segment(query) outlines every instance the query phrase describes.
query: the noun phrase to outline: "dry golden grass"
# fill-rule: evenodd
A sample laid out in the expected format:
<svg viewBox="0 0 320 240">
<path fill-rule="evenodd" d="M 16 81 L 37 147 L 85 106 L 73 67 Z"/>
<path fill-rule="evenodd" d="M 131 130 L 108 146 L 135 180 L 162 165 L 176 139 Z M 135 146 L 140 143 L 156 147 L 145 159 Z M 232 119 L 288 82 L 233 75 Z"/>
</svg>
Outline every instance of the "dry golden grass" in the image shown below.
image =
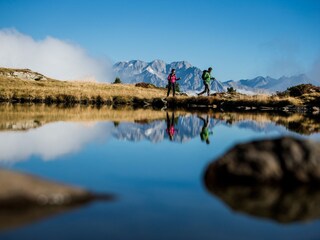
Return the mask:
<svg viewBox="0 0 320 240">
<path fill-rule="evenodd" d="M 51 80 L 53 79 L 37 81 L 25 80 L 5 77 L 1 76 L 0 79 L 0 97 L 3 99 L 11 99 L 16 98 L 33 99 L 37 98 L 42 99 L 50 98 L 54 101 L 62 96 L 72 96 L 76 101 L 94 99 L 99 97 L 106 100 L 115 97 L 135 97 L 148 99 L 156 97 L 164 97 L 166 93 L 165 89 L 156 89 L 135 87 L 134 85 L 126 84 L 115 84 L 101 83 L 87 82 L 65 81 Z"/>
<path fill-rule="evenodd" d="M 289 97 L 281 98 L 277 96 L 272 96 L 264 94 L 254 95 L 250 95 L 238 94 L 230 95 L 229 93 L 229 97 L 225 97 L 224 99 L 227 100 L 243 102 L 248 103 L 259 103 L 262 105 L 269 105 L 274 102 L 275 103 L 277 103 L 285 101 L 289 104 L 296 105 L 302 105 L 303 103 L 300 99 L 292 97 Z"/>
</svg>

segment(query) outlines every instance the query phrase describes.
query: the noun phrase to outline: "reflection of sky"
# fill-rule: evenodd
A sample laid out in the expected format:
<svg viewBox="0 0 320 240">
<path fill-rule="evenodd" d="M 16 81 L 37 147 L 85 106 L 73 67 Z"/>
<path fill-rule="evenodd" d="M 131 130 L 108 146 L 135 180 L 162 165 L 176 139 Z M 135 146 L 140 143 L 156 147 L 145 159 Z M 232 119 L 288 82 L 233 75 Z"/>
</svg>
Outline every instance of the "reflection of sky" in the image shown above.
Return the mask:
<svg viewBox="0 0 320 240">
<path fill-rule="evenodd" d="M 24 160 L 34 155 L 40 156 L 44 160 L 52 160 L 62 155 L 74 152 L 79 151 L 84 144 L 102 137 L 109 134 L 109 124 L 97 124 L 92 126 L 88 126 L 78 123 L 67 123 L 59 122 L 45 125 L 39 128 L 29 130 L 25 132 L 4 132 L 0 133 L 0 161 L 5 162 L 12 162 Z"/>
<path fill-rule="evenodd" d="M 98 123 L 90 127 L 76 123 L 54 123 L 25 132 L 0 133 L 0 141 L 8 140 L 7 146 L 20 151 L 13 154 L 8 151 L 3 155 L 5 148 L 1 148 L 1 160 L 5 155 L 8 161 L 17 161 L 8 168 L 34 174 L 59 181 L 82 186 L 95 191 L 113 193 L 119 197 L 115 203 L 96 203 L 78 210 L 9 232 L 0 233 L 0 239 L 44 239 L 79 239 L 234 239 L 240 235 L 244 239 L 258 239 L 262 236 L 266 239 L 302 239 L 306 234 L 315 240 L 320 234 L 320 222 L 316 221 L 305 224 L 296 224 L 288 226 L 279 225 L 268 220 L 258 219 L 230 211 L 225 205 L 205 190 L 202 178 L 207 165 L 213 160 L 235 144 L 240 142 L 276 136 L 289 133 L 284 128 L 267 131 L 260 131 L 221 124 L 213 126 L 209 146 L 200 140 L 200 136 L 196 135 L 187 142 L 170 142 L 167 138 L 155 144 L 145 137 L 136 142 L 116 139 L 115 130 L 112 123 Z M 55 158 L 58 161 L 41 161 Z M 32 148 L 27 152 L 26 147 Z M 124 127 L 124 123 L 119 123 Z"/>
<path fill-rule="evenodd" d="M 100 139 L 106 140 L 113 138 L 123 141 L 149 141 L 153 143 L 161 143 L 165 140 L 168 141 L 168 135 L 166 131 L 167 126 L 165 121 L 156 121 L 146 124 L 122 122 L 116 128 L 111 122 L 89 124 L 58 122 L 48 124 L 38 128 L 22 132 L 12 131 L 0 132 L 0 162 L 4 163 L 22 161 L 35 156 L 39 157 L 44 160 L 54 160 L 66 154 L 78 152 L 85 146 Z M 213 144 L 219 144 L 221 139 L 225 137 L 231 137 L 236 142 L 250 141 L 252 137 L 249 132 L 255 133 L 262 138 L 269 136 L 280 135 L 291 135 L 297 137 L 302 137 L 316 140 L 320 140 L 320 134 L 313 134 L 309 136 L 302 136 L 297 133 L 288 131 L 285 127 L 269 122 L 262 123 L 246 120 L 235 123 L 231 126 L 226 124 L 224 121 L 211 119 L 209 126 L 210 131 L 213 131 L 213 135 L 210 135 L 210 141 L 214 141 Z M 187 117 L 181 117 L 175 121 L 175 129 L 178 129 L 172 141 L 186 144 L 196 138 L 200 138 L 200 133 L 202 129 L 203 123 L 197 116 L 189 116 Z M 196 144 L 194 143 L 188 147 L 196 148 Z M 239 137 L 239 141 L 235 140 Z"/>
</svg>

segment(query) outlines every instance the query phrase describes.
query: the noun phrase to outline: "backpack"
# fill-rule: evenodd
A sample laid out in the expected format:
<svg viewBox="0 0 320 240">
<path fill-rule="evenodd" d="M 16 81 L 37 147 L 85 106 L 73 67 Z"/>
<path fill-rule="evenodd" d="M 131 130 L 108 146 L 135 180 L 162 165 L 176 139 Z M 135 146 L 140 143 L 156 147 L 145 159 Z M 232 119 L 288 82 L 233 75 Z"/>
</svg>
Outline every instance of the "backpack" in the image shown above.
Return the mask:
<svg viewBox="0 0 320 240">
<path fill-rule="evenodd" d="M 202 74 L 202 80 L 205 80 L 205 75 L 207 72 L 207 70 L 204 70 Z"/>
</svg>

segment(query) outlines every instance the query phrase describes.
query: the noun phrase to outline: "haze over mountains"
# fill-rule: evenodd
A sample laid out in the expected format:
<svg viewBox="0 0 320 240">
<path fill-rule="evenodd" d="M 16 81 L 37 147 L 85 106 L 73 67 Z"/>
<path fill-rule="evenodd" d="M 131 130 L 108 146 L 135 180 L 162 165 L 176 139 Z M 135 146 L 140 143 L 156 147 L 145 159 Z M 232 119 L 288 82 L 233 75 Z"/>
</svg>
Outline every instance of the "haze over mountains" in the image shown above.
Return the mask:
<svg viewBox="0 0 320 240">
<path fill-rule="evenodd" d="M 113 66 L 114 75 L 120 78 L 124 83 L 131 83 L 144 82 L 153 84 L 160 87 L 165 87 L 167 84 L 167 77 L 173 67 L 176 69 L 176 75 L 182 79 L 179 81 L 180 89 L 185 92 L 190 91 L 200 91 L 203 87 L 201 76 L 202 74 L 202 70 L 192 65 L 186 61 L 173 62 L 168 64 L 161 60 L 155 60 L 151 62 L 146 62 L 138 60 L 133 60 L 129 61 L 125 61 L 116 63 Z M 313 80 L 304 74 L 287 77 L 284 76 L 278 79 L 272 78 L 268 76 L 266 77 L 259 76 L 252 79 L 243 79 L 238 81 L 232 80 L 224 82 L 217 80 L 211 82 L 211 90 L 214 92 L 221 92 L 226 91 L 227 87 L 233 87 L 240 91 L 251 92 L 265 92 L 270 93 L 278 91 L 283 91 L 292 86 L 302 84 L 310 83 L 319 86 L 320 84 L 320 79 Z M 214 77 L 214 69 L 212 74 Z"/>
</svg>

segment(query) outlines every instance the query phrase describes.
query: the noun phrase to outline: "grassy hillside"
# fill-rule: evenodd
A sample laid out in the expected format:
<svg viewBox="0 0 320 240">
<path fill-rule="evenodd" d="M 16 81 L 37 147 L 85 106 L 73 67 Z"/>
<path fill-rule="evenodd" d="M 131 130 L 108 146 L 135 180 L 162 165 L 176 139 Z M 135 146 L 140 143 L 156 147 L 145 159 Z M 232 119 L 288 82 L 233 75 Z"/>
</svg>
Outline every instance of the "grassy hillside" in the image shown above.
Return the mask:
<svg viewBox="0 0 320 240">
<path fill-rule="evenodd" d="M 25 79 L 18 77 L 0 74 L 0 99 L 3 101 L 8 101 L 12 100 L 30 102 L 66 102 L 84 102 L 111 101 L 114 97 L 131 98 L 144 98 L 148 99 L 156 97 L 165 97 L 165 90 L 156 88 L 147 88 L 135 87 L 134 85 L 122 84 L 113 84 L 90 82 L 62 81 L 46 78 L 46 80 L 39 80 Z M 7 69 L 0 68 L 0 72 L 6 72 L 9 70 Z"/>
<path fill-rule="evenodd" d="M 287 109 L 293 106 L 306 106 L 310 109 L 314 106 L 319 106 L 320 98 L 320 89 L 313 86 L 303 86 L 301 85 L 297 88 L 291 88 L 290 92 L 280 93 L 272 96 L 264 95 L 258 95 L 250 96 L 234 92 L 232 93 L 221 93 L 208 97 L 196 97 L 178 96 L 174 98 L 163 99 L 166 95 L 166 89 L 154 87 L 146 84 L 141 84 L 137 86 L 129 84 L 116 84 L 89 82 L 61 81 L 51 79 L 27 69 L 20 70 L 14 69 L 0 68 L 0 102 L 23 103 L 43 103 L 50 104 L 54 103 L 61 104 L 84 104 L 107 105 L 129 105 L 137 107 L 151 106 L 158 108 L 166 107 L 173 108 L 185 108 L 204 107 L 230 109 L 253 109 L 268 110 L 268 108 L 279 110 L 280 108 Z"/>
</svg>

